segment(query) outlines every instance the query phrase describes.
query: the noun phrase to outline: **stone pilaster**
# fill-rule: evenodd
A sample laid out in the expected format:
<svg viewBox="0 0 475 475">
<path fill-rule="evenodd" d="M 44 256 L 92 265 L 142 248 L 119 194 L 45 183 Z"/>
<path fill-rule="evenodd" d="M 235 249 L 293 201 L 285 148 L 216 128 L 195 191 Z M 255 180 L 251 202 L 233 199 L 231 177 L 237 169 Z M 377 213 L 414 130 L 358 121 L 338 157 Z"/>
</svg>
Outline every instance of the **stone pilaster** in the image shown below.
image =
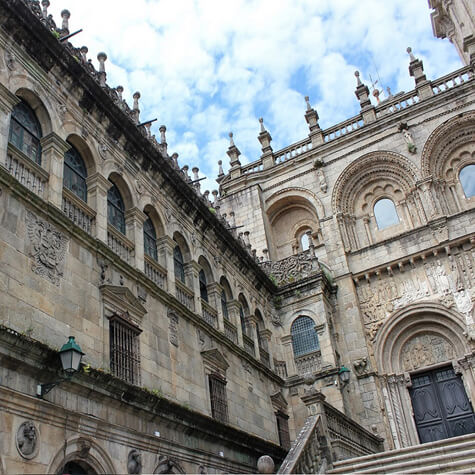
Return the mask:
<svg viewBox="0 0 475 475">
<path fill-rule="evenodd" d="M 10 92 L 7 88 L 0 83 L 0 156 L 0 164 L 4 164 L 6 160 L 9 132 L 10 127 L 11 113 L 13 109 L 20 101 L 18 97 Z"/>
<path fill-rule="evenodd" d="M 320 391 L 313 389 L 301 396 L 301 399 L 307 407 L 309 416 L 315 415 L 319 415 L 324 416 L 325 412 L 324 410 L 323 403 L 325 401 L 325 397 Z"/>
<path fill-rule="evenodd" d="M 159 260 L 163 263 L 167 271 L 167 287 L 170 294 L 176 295 L 175 284 L 174 262 L 173 257 L 173 251 L 177 243 L 172 239 L 168 236 L 165 235 L 157 239 L 157 247 L 159 256 Z"/>
<path fill-rule="evenodd" d="M 42 167 L 49 173 L 48 194 L 48 201 L 55 206 L 61 209 L 62 205 L 63 172 L 64 168 L 64 153 L 71 148 L 71 145 L 66 142 L 54 132 L 52 132 L 41 139 L 42 155 Z"/>
<path fill-rule="evenodd" d="M 274 367 L 274 361 L 272 348 L 271 343 L 271 337 L 272 333 L 270 330 L 266 329 L 262 329 L 261 331 L 260 329 L 260 336 L 261 340 L 266 342 L 266 349 L 269 355 L 270 365 L 270 366 L 273 371 Z"/>
<path fill-rule="evenodd" d="M 143 224 L 147 218 L 147 215 L 137 208 L 136 207 L 129 209 L 125 212 L 126 232 L 129 239 L 134 242 L 135 248 L 135 252 L 134 263 L 135 267 L 143 272 L 144 270 L 144 247 Z"/>
<path fill-rule="evenodd" d="M 217 313 L 217 322 L 219 331 L 224 332 L 224 318 L 221 306 L 221 295 L 222 287 L 216 282 L 208 284 L 207 288 L 208 290 L 208 294 L 209 302 L 212 307 L 216 309 Z"/>
<path fill-rule="evenodd" d="M 246 322 L 249 326 L 251 331 L 251 336 L 253 340 L 254 344 L 255 352 L 255 358 L 260 361 L 260 352 L 259 341 L 257 333 L 257 319 L 255 315 L 251 315 L 246 318 Z"/>
<path fill-rule="evenodd" d="M 88 195 L 87 200 L 90 207 L 96 211 L 95 237 L 103 242 L 107 243 L 107 192 L 112 187 L 112 183 L 103 176 L 98 173 L 95 173 L 87 178 L 86 182 Z"/>
<path fill-rule="evenodd" d="M 193 260 L 185 264 L 185 277 L 187 284 L 194 294 L 195 308 L 195 312 L 200 315 L 202 314 L 202 308 L 200 295 L 199 274 L 201 267 L 196 261 Z"/>
<path fill-rule="evenodd" d="M 228 301 L 228 311 L 231 322 L 235 325 L 237 330 L 238 336 L 238 342 L 239 346 L 244 347 L 243 342 L 242 329 L 240 319 L 240 304 L 238 300 Z"/>
<path fill-rule="evenodd" d="M 287 366 L 288 377 L 298 375 L 297 369 L 295 363 L 292 344 L 292 335 L 286 335 L 281 337 L 281 341 L 284 346 L 284 356 Z"/>
</svg>

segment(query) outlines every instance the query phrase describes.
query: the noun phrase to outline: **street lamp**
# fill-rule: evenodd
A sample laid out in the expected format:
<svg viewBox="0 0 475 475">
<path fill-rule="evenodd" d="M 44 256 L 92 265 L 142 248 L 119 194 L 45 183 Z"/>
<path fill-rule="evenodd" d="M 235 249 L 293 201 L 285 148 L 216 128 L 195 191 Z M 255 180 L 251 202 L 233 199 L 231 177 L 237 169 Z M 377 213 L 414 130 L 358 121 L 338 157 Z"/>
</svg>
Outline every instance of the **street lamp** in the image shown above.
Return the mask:
<svg viewBox="0 0 475 475">
<path fill-rule="evenodd" d="M 350 370 L 344 366 L 342 366 L 339 371 L 338 373 L 339 379 L 343 388 L 344 387 L 348 384 L 350 377 Z"/>
<path fill-rule="evenodd" d="M 37 387 L 37 397 L 41 398 L 57 385 L 64 381 L 70 380 L 75 372 L 79 370 L 82 357 L 84 354 L 79 346 L 75 341 L 75 336 L 69 336 L 68 342 L 63 345 L 59 352 L 62 368 L 65 373 L 66 377 L 52 383 L 38 384 Z"/>
</svg>

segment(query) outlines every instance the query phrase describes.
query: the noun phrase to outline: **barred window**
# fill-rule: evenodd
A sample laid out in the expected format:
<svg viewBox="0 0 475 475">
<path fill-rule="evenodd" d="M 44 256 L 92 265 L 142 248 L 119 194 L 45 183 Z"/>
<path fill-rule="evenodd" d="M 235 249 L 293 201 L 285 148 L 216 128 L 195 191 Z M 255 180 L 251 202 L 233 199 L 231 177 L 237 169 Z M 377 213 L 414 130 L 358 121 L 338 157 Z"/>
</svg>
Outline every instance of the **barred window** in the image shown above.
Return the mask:
<svg viewBox="0 0 475 475">
<path fill-rule="evenodd" d="M 120 232 L 125 235 L 125 206 L 121 195 L 116 185 L 113 185 L 108 191 L 107 197 L 108 213 L 108 223 L 115 227 Z"/>
<path fill-rule="evenodd" d="M 158 260 L 157 245 L 157 239 L 155 229 L 152 221 L 149 216 L 143 225 L 144 239 L 144 253 L 156 261 Z"/>
<path fill-rule="evenodd" d="M 207 285 L 206 276 L 203 269 L 202 268 L 199 272 L 199 279 L 200 293 L 201 299 L 208 303 L 208 296 Z"/>
<path fill-rule="evenodd" d="M 184 262 L 183 255 L 179 246 L 177 245 L 174 249 L 174 270 L 175 278 L 185 284 Z"/>
<path fill-rule="evenodd" d="M 226 393 L 226 382 L 225 378 L 220 375 L 216 373 L 212 373 L 208 375 L 210 392 L 211 406 L 212 417 L 217 420 L 223 422 L 228 422 L 228 409 Z"/>
<path fill-rule="evenodd" d="M 223 316 L 226 320 L 229 320 L 229 315 L 228 311 L 226 294 L 224 290 L 222 290 L 221 295 L 221 305 Z"/>
<path fill-rule="evenodd" d="M 286 450 L 290 449 L 290 441 L 288 421 L 289 417 L 285 414 L 281 412 L 277 412 L 276 415 L 277 425 L 279 438 L 279 442 L 282 448 L 286 449 Z"/>
<path fill-rule="evenodd" d="M 64 164 L 63 185 L 78 197 L 85 202 L 87 201 L 87 188 L 86 184 L 87 172 L 86 167 L 82 158 L 77 149 L 73 145 L 64 155 Z"/>
<path fill-rule="evenodd" d="M 129 383 L 136 385 L 140 385 L 140 354 L 139 341 L 140 329 L 115 313 L 109 320 L 110 334 L 110 368 L 113 375 Z"/>
<path fill-rule="evenodd" d="M 291 329 L 294 356 L 298 356 L 320 350 L 319 343 L 314 321 L 309 316 L 299 316 L 293 323 Z"/>
<path fill-rule="evenodd" d="M 40 166 L 41 164 L 41 149 L 40 140 L 42 136 L 41 126 L 34 112 L 26 102 L 22 101 L 15 106 L 12 112 L 10 125 L 9 140 L 12 144 Z"/>
</svg>

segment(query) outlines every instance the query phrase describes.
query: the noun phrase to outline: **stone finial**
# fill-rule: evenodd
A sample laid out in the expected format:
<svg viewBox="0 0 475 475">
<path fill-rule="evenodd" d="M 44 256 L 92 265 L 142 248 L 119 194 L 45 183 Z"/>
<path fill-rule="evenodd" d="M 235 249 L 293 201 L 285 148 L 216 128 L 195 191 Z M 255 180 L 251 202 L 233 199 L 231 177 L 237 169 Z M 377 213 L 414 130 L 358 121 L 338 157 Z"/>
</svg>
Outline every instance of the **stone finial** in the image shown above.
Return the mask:
<svg viewBox="0 0 475 475">
<path fill-rule="evenodd" d="M 385 89 L 387 90 L 388 98 L 392 98 L 393 96 L 390 88 L 389 86 Z"/>
<path fill-rule="evenodd" d="M 229 132 L 230 142 L 230 148 L 235 146 L 233 138 L 233 132 Z"/>
<path fill-rule="evenodd" d="M 88 50 L 87 46 L 82 46 L 80 49 L 81 56 L 83 63 L 83 64 L 87 64 L 87 56 Z"/>
<path fill-rule="evenodd" d="M 218 163 L 218 176 L 223 176 L 224 174 L 224 172 L 222 166 L 222 160 L 219 160 Z"/>
<path fill-rule="evenodd" d="M 235 227 L 236 225 L 235 219 L 235 215 L 234 211 L 232 211 L 229 213 L 230 219 L 230 223 L 232 227 Z"/>
<path fill-rule="evenodd" d="M 107 60 L 107 56 L 106 53 L 102 52 L 99 52 L 97 56 L 97 58 L 99 62 L 99 72 L 104 73 L 105 73 L 105 61 Z"/>
<path fill-rule="evenodd" d="M 140 113 L 139 104 L 139 100 L 141 96 L 140 91 L 139 93 L 138 91 L 133 94 L 133 105 L 134 119 L 137 124 L 139 121 Z"/>
<path fill-rule="evenodd" d="M 305 96 L 305 100 L 307 109 L 307 111 L 310 111 L 312 108 L 310 104 L 309 97 L 310 96 Z"/>
<path fill-rule="evenodd" d="M 184 165 L 182 168 L 182 171 L 184 175 L 185 179 L 185 181 L 190 182 L 191 180 L 191 179 L 188 173 L 189 167 L 188 165 Z"/>
<path fill-rule="evenodd" d="M 116 87 L 117 95 L 118 93 L 119 101 L 122 102 L 123 100 L 123 99 L 122 95 L 124 90 L 123 86 L 120 85 Z"/>
<path fill-rule="evenodd" d="M 360 75 L 359 71 L 355 71 L 355 76 L 357 79 L 357 86 L 355 92 L 356 97 L 357 97 L 360 102 L 361 109 L 371 106 L 371 102 L 369 98 L 369 90 L 367 86 L 362 83 L 360 79 Z"/>
<path fill-rule="evenodd" d="M 193 177 L 193 181 L 195 181 L 199 180 L 199 168 L 195 166 L 195 167 L 192 168 Z"/>
<path fill-rule="evenodd" d="M 65 9 L 61 11 L 62 23 L 62 32 L 67 35 L 68 33 L 69 35 L 69 19 L 71 15 L 69 11 L 70 10 Z"/>
<path fill-rule="evenodd" d="M 218 199 L 218 190 L 212 190 L 211 194 L 213 195 L 213 206 L 215 207 L 216 203 L 217 205 Z"/>
<path fill-rule="evenodd" d="M 363 85 L 360 79 L 360 73 L 361 72 L 357 71 L 356 70 L 354 74 L 357 80 L 357 87 L 361 86 Z"/>
<path fill-rule="evenodd" d="M 209 190 L 205 190 L 203 194 L 204 201 L 205 200 L 208 204 L 209 206 L 211 203 L 209 199 L 210 190 L 209 192 Z"/>
<path fill-rule="evenodd" d="M 174 168 L 179 169 L 178 160 L 178 153 L 174 152 L 171 157 Z"/>
<path fill-rule="evenodd" d="M 269 168 L 274 165 L 273 151 L 271 145 L 272 138 L 269 132 L 264 128 L 263 118 L 259 118 L 260 128 L 260 132 L 258 138 L 261 145 L 262 153 L 261 157 L 263 162 L 263 168 Z"/>
<path fill-rule="evenodd" d="M 268 249 L 263 249 L 262 251 L 264 256 L 264 260 L 266 261 L 270 260 L 269 259 L 268 253 L 269 253 Z"/>
<path fill-rule="evenodd" d="M 250 246 L 250 233 L 249 231 L 246 231 L 242 234 L 244 234 L 244 241 L 246 245 L 246 246 Z"/>
<path fill-rule="evenodd" d="M 307 123 L 309 127 L 310 135 L 312 141 L 312 145 L 315 146 L 323 143 L 323 136 L 318 122 L 319 118 L 317 111 L 311 107 L 310 102 L 309 96 L 305 96 L 306 107 L 305 118 Z"/>
<path fill-rule="evenodd" d="M 266 132 L 266 130 L 264 126 L 263 119 L 262 117 L 258 119 L 260 124 L 260 132 L 262 133 Z"/>
<path fill-rule="evenodd" d="M 275 465 L 273 460 L 270 456 L 266 455 L 263 455 L 258 459 L 257 464 L 258 473 L 263 474 L 270 474 L 274 473 L 274 471 Z"/>
<path fill-rule="evenodd" d="M 416 61 L 416 59 L 412 51 L 412 48 L 408 46 L 406 50 L 409 55 L 410 59 L 411 62 Z"/>
<path fill-rule="evenodd" d="M 150 122 L 149 122 L 145 124 L 144 125 L 146 132 L 148 138 L 151 138 L 151 127 L 152 123 Z"/>
<path fill-rule="evenodd" d="M 48 0 L 42 0 L 41 5 L 42 3 L 42 15 L 45 20 L 48 18 L 48 14 L 47 10 L 50 5 L 50 1 Z"/>
<path fill-rule="evenodd" d="M 412 49 L 408 46 L 407 51 L 410 57 L 409 72 L 411 77 L 414 77 L 417 91 L 418 95 L 420 99 L 424 99 L 433 95 L 432 88 L 427 80 L 426 76 L 424 72 L 423 62 L 415 57 L 412 52 Z"/>
<path fill-rule="evenodd" d="M 159 129 L 160 133 L 160 140 L 162 145 L 166 144 L 166 127 L 165 125 L 161 125 Z"/>
<path fill-rule="evenodd" d="M 230 159 L 231 170 L 231 174 L 235 173 L 239 171 L 238 175 L 234 175 L 236 176 L 240 176 L 240 168 L 241 164 L 239 160 L 240 153 L 239 149 L 235 146 L 233 138 L 233 133 L 231 132 L 229 133 L 230 141 L 230 145 L 228 149 L 227 153 Z"/>
</svg>

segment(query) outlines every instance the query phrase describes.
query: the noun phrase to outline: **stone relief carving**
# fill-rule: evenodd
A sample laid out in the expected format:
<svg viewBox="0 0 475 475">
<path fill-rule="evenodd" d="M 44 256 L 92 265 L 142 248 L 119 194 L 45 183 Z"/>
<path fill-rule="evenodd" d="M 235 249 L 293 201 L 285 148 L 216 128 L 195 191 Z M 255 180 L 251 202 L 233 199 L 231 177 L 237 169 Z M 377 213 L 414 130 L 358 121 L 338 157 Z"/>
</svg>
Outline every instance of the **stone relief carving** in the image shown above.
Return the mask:
<svg viewBox="0 0 475 475">
<path fill-rule="evenodd" d="M 98 150 L 99 154 L 103 160 L 106 160 L 108 157 L 109 153 L 109 149 L 105 141 L 101 141 L 98 145 Z"/>
<path fill-rule="evenodd" d="M 39 446 L 38 432 L 33 422 L 29 421 L 25 421 L 19 426 L 16 437 L 16 443 L 17 449 L 21 456 L 25 458 L 30 459 L 34 458 L 37 454 Z"/>
<path fill-rule="evenodd" d="M 411 371 L 426 366 L 438 363 L 449 361 L 454 358 L 454 351 L 452 345 L 446 340 L 439 336 L 427 334 L 418 335 L 410 339 L 404 346 L 401 352 L 402 366 L 405 371 Z"/>
<path fill-rule="evenodd" d="M 374 341 L 377 333 L 384 320 L 393 312 L 414 302 L 426 299 L 436 299 L 448 308 L 452 307 L 464 315 L 467 325 L 473 325 L 473 302 L 472 289 L 475 284 L 474 268 L 472 250 L 453 249 L 454 254 L 443 257 L 439 255 L 430 262 L 424 259 L 422 265 L 416 266 L 412 261 L 412 269 L 408 272 L 401 264 L 399 273 L 391 270 L 389 278 L 381 277 L 358 282 L 357 289 L 365 327 L 370 341 Z"/>
<path fill-rule="evenodd" d="M 141 474 L 142 470 L 142 460 L 141 455 L 139 451 L 135 449 L 134 449 L 129 452 L 128 456 L 128 460 L 127 464 L 128 474 Z"/>
<path fill-rule="evenodd" d="M 4 55 L 5 65 L 6 63 L 7 68 L 13 71 L 16 67 L 16 59 L 12 51 L 8 50 L 5 50 Z"/>
<path fill-rule="evenodd" d="M 178 347 L 178 316 L 174 311 L 170 310 L 168 311 L 169 325 L 169 339 L 170 343 L 177 347 Z"/>
<path fill-rule="evenodd" d="M 34 262 L 32 268 L 34 272 L 46 278 L 59 287 L 60 279 L 63 275 L 64 260 L 69 240 L 65 235 L 60 232 L 50 223 L 27 211 L 26 219 L 27 229 L 30 244 L 30 248 L 29 252 Z"/>
</svg>

